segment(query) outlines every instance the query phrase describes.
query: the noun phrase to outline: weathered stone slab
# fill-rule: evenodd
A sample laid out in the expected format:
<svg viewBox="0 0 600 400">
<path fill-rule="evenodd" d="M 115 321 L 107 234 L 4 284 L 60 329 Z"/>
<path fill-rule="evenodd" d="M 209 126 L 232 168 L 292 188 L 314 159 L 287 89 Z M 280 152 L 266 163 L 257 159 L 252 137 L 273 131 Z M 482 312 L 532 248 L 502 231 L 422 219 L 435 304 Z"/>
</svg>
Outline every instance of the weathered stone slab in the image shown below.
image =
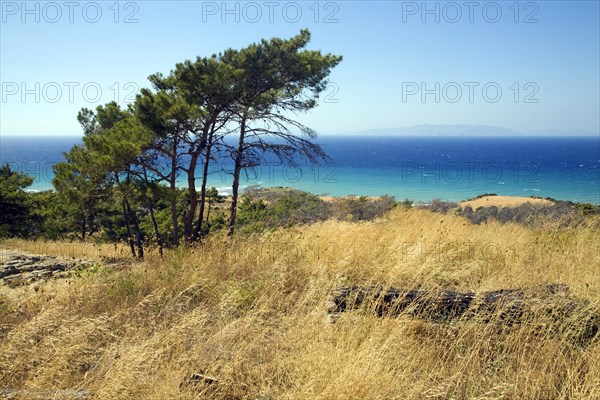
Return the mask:
<svg viewBox="0 0 600 400">
<path fill-rule="evenodd" d="M 551 325 L 547 328 L 559 330 L 575 335 L 578 339 L 589 340 L 599 335 L 600 325 L 600 311 L 591 306 L 590 301 L 571 297 L 567 286 L 554 284 L 525 289 L 507 289 L 478 293 L 447 290 L 435 290 L 396 288 L 385 288 L 378 286 L 356 286 L 340 288 L 333 293 L 328 305 L 331 320 L 335 320 L 341 313 L 352 310 L 360 310 L 380 316 L 392 316 L 404 315 L 431 320 L 446 321 L 462 318 L 485 323 L 497 323 L 507 326 L 524 323 L 536 318 L 547 319 Z"/>
<path fill-rule="evenodd" d="M 69 272 L 73 270 L 87 267 L 93 264 L 91 261 L 78 259 L 66 260 L 51 256 L 22 254 L 17 252 L 3 250 L 0 265 L 0 278 L 5 285 L 12 287 L 27 285 L 39 280 L 45 279 L 65 277 Z"/>
</svg>

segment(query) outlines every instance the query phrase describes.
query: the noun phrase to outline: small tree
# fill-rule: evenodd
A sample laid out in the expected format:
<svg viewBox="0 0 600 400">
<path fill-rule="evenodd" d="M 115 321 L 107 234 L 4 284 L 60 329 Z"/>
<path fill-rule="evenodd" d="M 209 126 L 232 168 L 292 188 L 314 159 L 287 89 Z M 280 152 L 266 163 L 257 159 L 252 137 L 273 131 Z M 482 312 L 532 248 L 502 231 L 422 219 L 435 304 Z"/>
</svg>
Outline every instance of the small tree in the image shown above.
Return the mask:
<svg viewBox="0 0 600 400">
<path fill-rule="evenodd" d="M 11 170 L 7 163 L 0 168 L 0 211 L 0 237 L 17 236 L 26 236 L 29 231 L 30 223 L 32 216 L 31 204 L 25 189 L 33 183 L 33 178 L 23 173 L 16 172 Z"/>
<path fill-rule="evenodd" d="M 95 113 L 85 108 L 79 114 L 78 118 L 84 130 L 83 145 L 75 146 L 66 155 L 66 162 L 55 165 L 55 178 L 53 182 L 57 190 L 69 201 L 76 204 L 81 202 L 82 216 L 82 241 L 85 237 L 87 222 L 98 199 L 111 199 L 121 205 L 127 239 L 134 257 L 143 258 L 143 236 L 138 215 L 131 201 L 137 196 L 134 181 L 140 175 L 135 169 L 135 159 L 139 157 L 143 149 L 152 138 L 152 133 L 136 122 L 131 109 L 122 111 L 117 104 L 113 102 L 103 106 L 99 106 Z"/>
<path fill-rule="evenodd" d="M 103 202 L 109 197 L 108 187 L 102 178 L 95 174 L 89 162 L 89 157 L 82 145 L 76 145 L 69 152 L 64 154 L 66 161 L 53 165 L 54 176 L 52 183 L 58 194 L 59 200 L 64 204 L 68 211 L 69 218 L 73 220 L 66 225 L 73 227 L 73 232 L 79 232 L 79 240 L 84 240 L 98 231 L 98 214 Z"/>
</svg>

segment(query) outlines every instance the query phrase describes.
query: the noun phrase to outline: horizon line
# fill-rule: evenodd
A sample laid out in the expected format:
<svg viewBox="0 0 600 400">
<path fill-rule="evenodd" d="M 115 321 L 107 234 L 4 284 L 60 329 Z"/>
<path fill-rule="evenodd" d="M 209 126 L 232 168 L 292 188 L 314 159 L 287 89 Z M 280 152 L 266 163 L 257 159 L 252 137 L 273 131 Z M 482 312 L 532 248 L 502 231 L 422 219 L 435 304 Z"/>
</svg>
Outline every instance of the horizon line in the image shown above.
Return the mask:
<svg viewBox="0 0 600 400">
<path fill-rule="evenodd" d="M 342 136 L 365 137 L 412 137 L 416 138 L 421 137 L 508 137 L 513 138 L 536 137 L 600 137 L 600 133 L 585 132 L 583 133 L 529 133 L 507 134 L 441 134 L 429 133 L 425 134 L 381 133 L 342 132 L 335 133 L 328 132 L 324 133 L 318 133 L 317 137 L 322 136 Z M 83 133 L 78 134 L 66 133 L 52 133 L 48 134 L 40 133 L 15 134 L 11 133 L 1 133 L 0 138 L 5 137 L 66 137 L 81 138 L 85 136 Z"/>
</svg>

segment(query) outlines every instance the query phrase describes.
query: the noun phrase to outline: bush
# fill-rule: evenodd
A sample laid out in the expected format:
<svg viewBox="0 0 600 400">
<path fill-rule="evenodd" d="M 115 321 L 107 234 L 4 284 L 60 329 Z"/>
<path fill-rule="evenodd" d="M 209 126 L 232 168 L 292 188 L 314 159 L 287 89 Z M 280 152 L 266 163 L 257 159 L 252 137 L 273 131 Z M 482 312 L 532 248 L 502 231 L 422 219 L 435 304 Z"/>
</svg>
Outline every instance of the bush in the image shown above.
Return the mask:
<svg viewBox="0 0 600 400">
<path fill-rule="evenodd" d="M 33 222 L 36 220 L 35 208 L 31 201 L 31 198 L 25 190 L 28 187 L 33 183 L 33 178 L 23 173 L 16 172 L 11 170 L 8 164 L 0 167 L 0 211 L 0 237 L 9 237 L 18 236 L 27 237 L 33 234 L 32 226 L 37 225 Z"/>
<path fill-rule="evenodd" d="M 366 197 L 362 196 L 357 198 L 347 198 L 335 199 L 331 204 L 332 209 L 331 212 L 332 216 L 340 220 L 361 221 L 370 220 L 383 215 L 395 206 L 395 198 L 391 196 L 383 196 L 376 199 L 369 199 Z"/>
<path fill-rule="evenodd" d="M 413 207 L 413 203 L 415 203 L 407 198 L 404 198 L 406 199 L 399 203 L 400 207 L 401 207 L 405 209 L 409 209 Z"/>
<path fill-rule="evenodd" d="M 238 230 L 243 233 L 257 232 L 266 229 L 284 226 L 292 226 L 296 224 L 305 224 L 327 219 L 329 215 L 328 205 L 317 196 L 301 191 L 283 188 L 263 189 L 253 188 L 244 192 L 238 212 Z"/>
<path fill-rule="evenodd" d="M 556 224 L 561 227 L 576 226 L 582 225 L 587 221 L 587 216 L 599 214 L 599 207 L 589 204 L 576 204 L 569 202 L 565 202 L 557 201 L 555 204 L 548 206 L 529 204 L 524 204 L 514 207 L 504 207 L 500 209 L 494 206 L 488 207 L 480 207 L 474 212 L 470 206 L 457 210 L 457 215 L 462 215 L 469 219 L 473 224 L 479 224 L 488 220 L 493 219 L 502 223 L 514 222 L 534 227 L 538 227 L 549 223 Z"/>
<path fill-rule="evenodd" d="M 390 196 L 385 196 L 375 199 L 370 199 L 366 197 L 334 199 L 330 202 L 326 202 L 316 195 L 293 189 L 279 187 L 266 189 L 253 188 L 245 190 L 238 212 L 238 228 L 240 232 L 247 233 L 256 232 L 277 227 L 284 227 L 299 224 L 308 224 L 333 218 L 342 220 L 359 221 L 369 220 L 381 216 L 395 206 L 395 198 Z"/>
<path fill-rule="evenodd" d="M 600 214 L 600 206 L 598 206 L 588 203 L 576 203 L 575 206 L 583 215 L 589 215 Z"/>
<path fill-rule="evenodd" d="M 457 207 L 457 203 L 453 202 L 447 202 L 440 199 L 433 199 L 431 203 L 431 204 L 425 206 L 424 208 L 434 212 L 447 213 L 448 211 Z"/>
</svg>

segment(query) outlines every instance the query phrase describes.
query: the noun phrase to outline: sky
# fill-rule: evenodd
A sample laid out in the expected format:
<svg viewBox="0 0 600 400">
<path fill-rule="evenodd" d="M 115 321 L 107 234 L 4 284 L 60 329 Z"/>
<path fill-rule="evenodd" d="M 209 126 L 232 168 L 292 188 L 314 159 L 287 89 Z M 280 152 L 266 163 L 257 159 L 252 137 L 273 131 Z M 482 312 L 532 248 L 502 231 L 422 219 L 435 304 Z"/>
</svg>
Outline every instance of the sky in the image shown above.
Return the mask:
<svg viewBox="0 0 600 400">
<path fill-rule="evenodd" d="M 0 135 L 82 135 L 75 116 L 82 107 L 92 108 L 114 100 L 124 105 L 133 101 L 138 90 L 149 86 L 147 76 L 158 71 L 167 74 L 178 62 L 223 51 L 227 48 L 240 48 L 266 37 L 291 37 L 306 27 L 313 36 L 308 48 L 344 56 L 343 62 L 331 72 L 330 84 L 314 110 L 297 118 L 322 134 L 348 133 L 371 129 L 401 127 L 424 124 L 480 124 L 511 128 L 526 133 L 600 134 L 600 1 L 441 1 L 259 1 L 253 2 L 191 1 L 4 1 L 0 2 L 1 17 L 0 36 Z"/>
</svg>

